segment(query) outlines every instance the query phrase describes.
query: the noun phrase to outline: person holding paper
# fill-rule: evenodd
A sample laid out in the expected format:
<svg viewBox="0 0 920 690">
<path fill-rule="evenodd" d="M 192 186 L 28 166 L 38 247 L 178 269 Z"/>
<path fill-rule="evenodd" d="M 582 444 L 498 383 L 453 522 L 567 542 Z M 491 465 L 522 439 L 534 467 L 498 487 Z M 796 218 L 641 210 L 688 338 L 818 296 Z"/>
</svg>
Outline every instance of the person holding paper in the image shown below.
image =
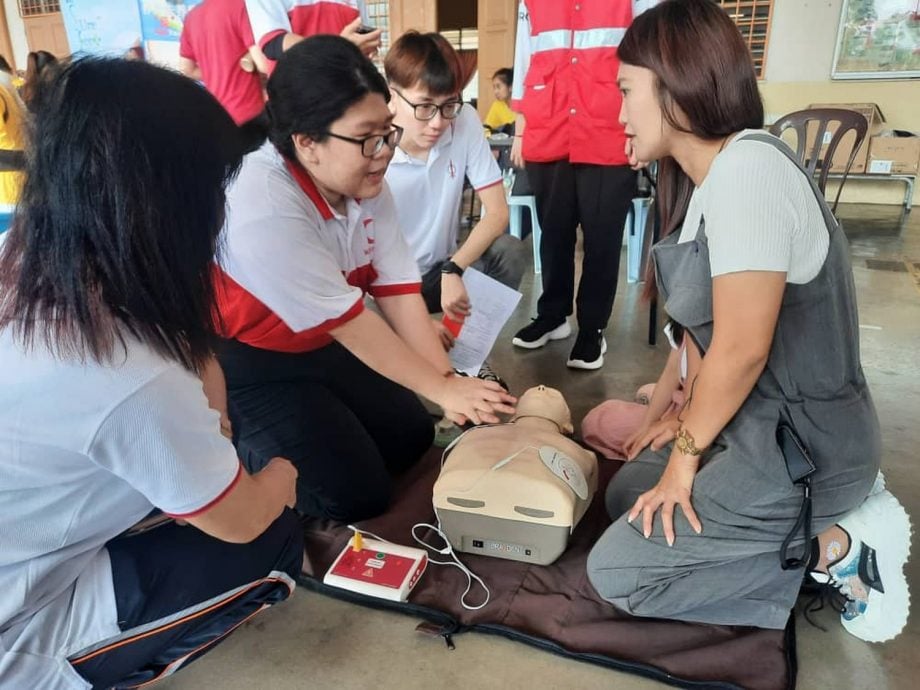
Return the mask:
<svg viewBox="0 0 920 690">
<path fill-rule="evenodd" d="M 268 142 L 245 158 L 239 176 L 230 187 L 220 263 L 216 269 L 222 337 L 219 359 L 225 375 L 232 435 L 244 464 L 257 469 L 274 456 L 289 458 L 299 470 L 297 508 L 305 514 L 350 522 L 381 514 L 389 504 L 391 476 L 414 464 L 431 445 L 434 425 L 416 394 L 435 402 L 456 422 L 498 422 L 497 413 L 513 412 L 514 399 L 493 382 L 457 377 L 435 334 L 419 294 L 421 276 L 398 228 L 393 201 L 383 176 L 401 135 L 386 104 L 391 94 L 382 76 L 357 47 L 340 37 L 325 35 L 308 38 L 284 53 L 268 83 Z M 373 296 L 380 313 L 365 308 L 365 295 Z"/>
<path fill-rule="evenodd" d="M 429 312 L 442 312 L 453 321 L 462 322 L 473 306 L 461 277 L 469 265 L 515 290 L 520 283 L 526 263 L 520 240 L 505 234 L 509 215 L 501 173 L 482 133 L 482 124 L 474 108 L 464 105 L 459 94 L 464 86 L 459 55 L 441 34 L 410 31 L 403 35 L 388 52 L 383 65 L 391 93 L 390 107 L 395 123 L 404 133 L 386 175 L 395 202 L 398 220 L 422 273 L 422 295 Z M 481 220 L 472 230 L 467 240 L 458 247 L 458 218 L 465 177 L 480 196 L 484 210 Z"/>
</svg>

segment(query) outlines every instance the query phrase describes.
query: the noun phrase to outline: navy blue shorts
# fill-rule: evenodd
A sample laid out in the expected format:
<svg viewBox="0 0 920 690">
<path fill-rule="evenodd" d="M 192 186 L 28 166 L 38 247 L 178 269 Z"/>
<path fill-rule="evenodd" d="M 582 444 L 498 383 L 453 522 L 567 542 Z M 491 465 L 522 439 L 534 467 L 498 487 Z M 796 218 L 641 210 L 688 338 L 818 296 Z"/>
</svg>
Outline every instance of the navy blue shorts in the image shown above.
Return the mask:
<svg viewBox="0 0 920 690">
<path fill-rule="evenodd" d="M 76 671 L 95 688 L 134 686 L 164 677 L 204 654 L 256 613 L 287 598 L 294 590 L 294 579 L 300 571 L 303 557 L 303 534 L 300 522 L 293 510 L 286 510 L 260 537 L 248 544 L 232 544 L 213 538 L 193 527 L 170 522 L 138 534 L 120 537 L 108 543 L 120 634 L 82 651 L 68 659 Z"/>
</svg>

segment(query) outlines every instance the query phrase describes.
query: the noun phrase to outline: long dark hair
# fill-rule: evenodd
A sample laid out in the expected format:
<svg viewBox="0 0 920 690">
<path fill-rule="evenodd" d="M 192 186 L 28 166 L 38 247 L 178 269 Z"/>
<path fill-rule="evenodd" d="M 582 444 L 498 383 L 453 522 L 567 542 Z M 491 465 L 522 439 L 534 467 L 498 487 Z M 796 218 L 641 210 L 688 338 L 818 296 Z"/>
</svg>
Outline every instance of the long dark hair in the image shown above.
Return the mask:
<svg viewBox="0 0 920 690">
<path fill-rule="evenodd" d="M 620 62 L 652 70 L 656 76 L 659 100 L 665 121 L 674 129 L 714 141 L 747 128 L 763 128 L 764 111 L 750 54 L 737 27 L 723 10 L 711 0 L 667 0 L 636 17 L 617 49 Z M 663 238 L 682 225 L 694 184 L 671 157 L 659 161 L 658 201 Z M 654 294 L 654 273 L 650 264 L 646 285 L 648 294 Z M 682 123 L 677 109 L 685 116 Z"/>
<path fill-rule="evenodd" d="M 298 43 L 283 54 L 268 82 L 268 102 L 266 108 L 268 124 L 268 137 L 281 153 L 291 159 L 295 157 L 292 135 L 305 134 L 317 141 L 326 140 L 329 126 L 341 117 L 353 105 L 369 93 L 379 93 L 389 103 L 390 94 L 385 80 L 370 60 L 366 58 L 354 44 L 343 38 L 331 35 L 316 35 Z"/>
<path fill-rule="evenodd" d="M 225 111 L 203 88 L 176 73 L 147 64 L 116 59 L 83 58 L 51 75 L 36 93 L 36 115 L 27 160 L 26 179 L 16 217 L 0 253 L 0 328 L 12 328 L 27 348 L 41 342 L 58 356 L 111 361 L 115 348 L 129 332 L 158 353 L 196 371 L 212 351 L 214 300 L 210 271 L 224 212 L 224 184 L 236 172 L 241 156 L 239 133 Z"/>
</svg>

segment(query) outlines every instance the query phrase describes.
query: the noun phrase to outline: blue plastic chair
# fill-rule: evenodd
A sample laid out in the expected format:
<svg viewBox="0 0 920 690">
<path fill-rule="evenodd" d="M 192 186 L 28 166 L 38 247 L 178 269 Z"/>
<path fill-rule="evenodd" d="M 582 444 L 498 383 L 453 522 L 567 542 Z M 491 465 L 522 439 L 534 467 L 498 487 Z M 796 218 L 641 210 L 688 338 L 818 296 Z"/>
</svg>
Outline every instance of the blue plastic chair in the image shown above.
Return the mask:
<svg viewBox="0 0 920 690">
<path fill-rule="evenodd" d="M 507 199 L 509 211 L 510 234 L 518 239 L 522 239 L 522 215 L 524 207 L 529 209 L 531 221 L 534 264 L 534 272 L 539 275 L 542 271 L 542 265 L 540 257 L 540 246 L 541 230 L 536 210 L 535 197 L 531 195 L 509 195 Z"/>
</svg>

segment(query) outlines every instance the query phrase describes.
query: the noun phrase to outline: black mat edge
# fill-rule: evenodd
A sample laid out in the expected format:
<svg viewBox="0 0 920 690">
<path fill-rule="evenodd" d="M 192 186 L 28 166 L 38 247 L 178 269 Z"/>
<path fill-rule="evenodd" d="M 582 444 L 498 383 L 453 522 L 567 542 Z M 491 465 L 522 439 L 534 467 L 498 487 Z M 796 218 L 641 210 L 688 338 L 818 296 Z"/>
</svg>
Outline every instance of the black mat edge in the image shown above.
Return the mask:
<svg viewBox="0 0 920 690">
<path fill-rule="evenodd" d="M 541 638 L 528 635 L 510 627 L 492 624 L 462 625 L 450 615 L 440 610 L 405 602 L 393 602 L 326 585 L 312 576 L 302 575 L 297 578 L 297 583 L 306 589 L 339 600 L 375 609 L 390 611 L 419 618 L 442 625 L 443 629 L 442 635 L 450 635 L 468 632 L 477 632 L 504 637 L 567 658 L 594 664 L 654 680 L 670 686 L 691 689 L 710 688 L 714 690 L 745 690 L 742 686 L 720 681 L 694 681 L 674 676 L 654 666 L 620 660 L 605 655 L 572 652 L 554 642 Z M 795 690 L 798 667 L 794 615 L 790 615 L 784 634 L 785 654 L 788 672 L 787 690 Z"/>
</svg>

